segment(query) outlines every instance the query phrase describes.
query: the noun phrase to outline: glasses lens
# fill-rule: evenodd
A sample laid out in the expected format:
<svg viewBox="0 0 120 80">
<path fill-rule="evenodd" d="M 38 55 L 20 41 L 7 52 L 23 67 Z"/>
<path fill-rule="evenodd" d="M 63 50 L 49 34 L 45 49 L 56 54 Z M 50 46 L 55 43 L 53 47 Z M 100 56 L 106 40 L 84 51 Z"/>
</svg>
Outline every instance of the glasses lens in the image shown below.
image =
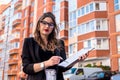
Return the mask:
<svg viewBox="0 0 120 80">
<path fill-rule="evenodd" d="M 49 23 L 45 21 L 41 21 L 42 24 L 47 25 L 51 28 L 55 27 L 54 26 L 54 23 Z"/>
</svg>

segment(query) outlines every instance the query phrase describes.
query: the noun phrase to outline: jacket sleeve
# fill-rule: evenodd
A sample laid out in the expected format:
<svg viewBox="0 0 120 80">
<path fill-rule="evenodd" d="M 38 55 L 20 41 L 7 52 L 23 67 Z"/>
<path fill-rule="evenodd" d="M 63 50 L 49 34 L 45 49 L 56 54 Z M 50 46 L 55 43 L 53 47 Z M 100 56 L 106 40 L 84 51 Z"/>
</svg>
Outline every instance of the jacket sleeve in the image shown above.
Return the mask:
<svg viewBox="0 0 120 80">
<path fill-rule="evenodd" d="M 29 44 L 29 38 L 25 38 L 23 46 L 21 58 L 22 58 L 23 71 L 27 74 L 34 74 L 35 73 L 33 67 L 34 63 L 32 62 L 32 58 L 30 52 L 30 47 L 29 49 L 30 45 L 29 47 L 30 42 Z"/>
<path fill-rule="evenodd" d="M 66 55 L 64 42 L 63 40 L 60 40 L 61 47 L 62 49 L 60 51 L 60 56 L 64 59 L 63 62 L 66 58 Z M 63 67 L 58 66 L 59 68 L 59 72 L 64 72 L 70 69 L 72 66 L 70 67 L 65 68 Z"/>
</svg>

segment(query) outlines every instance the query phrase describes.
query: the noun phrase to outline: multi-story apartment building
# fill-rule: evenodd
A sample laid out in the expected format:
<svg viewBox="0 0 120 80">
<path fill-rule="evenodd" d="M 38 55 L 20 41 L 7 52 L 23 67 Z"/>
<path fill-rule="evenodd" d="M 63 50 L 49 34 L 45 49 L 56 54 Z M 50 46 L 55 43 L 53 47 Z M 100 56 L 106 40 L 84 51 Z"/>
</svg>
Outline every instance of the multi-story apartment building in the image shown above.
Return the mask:
<svg viewBox="0 0 120 80">
<path fill-rule="evenodd" d="M 112 71 L 113 70 L 120 70 L 120 29 L 119 25 L 120 21 L 120 1 L 118 0 L 12 0 L 6 8 L 2 8 L 2 11 L 0 11 L 0 41 L 0 67 L 2 72 L 0 73 L 1 75 L 3 71 L 4 72 L 4 76 L 7 76 L 6 79 L 9 78 L 9 80 L 19 80 L 18 74 L 22 68 L 21 65 L 21 59 L 22 47 L 24 40 L 24 38 L 33 36 L 33 31 L 36 25 L 37 21 L 42 14 L 49 11 L 54 13 L 56 17 L 56 21 L 60 30 L 60 32 L 58 36 L 58 38 L 63 39 L 65 42 L 66 55 L 69 57 L 73 55 L 78 51 L 83 48 L 88 47 L 94 47 L 95 49 L 91 52 L 90 52 L 88 57 L 85 61 L 81 62 L 80 62 L 76 65 L 75 66 L 79 67 L 89 65 L 87 64 L 96 65 L 101 65 L 110 66 Z M 4 21 L 7 21 L 7 23 L 3 25 Z M 4 47 L 3 44 L 7 44 Z M 11 14 L 6 14 L 6 13 L 10 13 Z M 4 64 L 4 66 L 1 65 Z"/>
<path fill-rule="evenodd" d="M 108 4 L 107 6 L 108 8 L 108 15 L 109 29 L 109 33 L 110 43 L 109 41 L 110 45 L 110 52 L 111 64 L 112 70 L 119 70 L 120 72 L 120 1 L 118 0 L 110 0 L 112 1 L 107 0 Z"/>
<path fill-rule="evenodd" d="M 0 8 L 0 21 L 1 19 L 0 24 L 1 24 L 0 27 L 0 75 L 1 73 L 0 79 L 2 80 L 3 79 L 7 79 L 8 77 L 8 73 L 7 73 L 9 69 L 8 66 L 9 56 L 9 52 L 10 46 L 9 41 L 10 31 L 9 33 L 10 23 L 10 3 L 6 5 L 1 5 Z"/>
</svg>

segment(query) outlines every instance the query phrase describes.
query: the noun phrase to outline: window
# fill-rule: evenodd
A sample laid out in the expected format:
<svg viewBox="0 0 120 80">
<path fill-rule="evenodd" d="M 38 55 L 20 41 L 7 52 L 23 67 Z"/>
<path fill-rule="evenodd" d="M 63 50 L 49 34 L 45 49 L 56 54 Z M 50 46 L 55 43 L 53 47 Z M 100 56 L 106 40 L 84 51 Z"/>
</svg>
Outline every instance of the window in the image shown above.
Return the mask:
<svg viewBox="0 0 120 80">
<path fill-rule="evenodd" d="M 68 4 L 69 8 L 69 12 L 72 12 L 76 10 L 77 8 L 77 0 L 69 0 L 69 6 Z"/>
<path fill-rule="evenodd" d="M 72 28 L 71 28 L 69 32 L 69 37 L 73 37 L 78 35 L 77 34 L 76 27 Z"/>
<path fill-rule="evenodd" d="M 100 20 L 97 20 L 96 23 L 96 29 L 99 30 L 100 30 Z"/>
<path fill-rule="evenodd" d="M 23 34 L 23 38 L 27 37 L 26 36 L 26 31 L 24 30 Z"/>
<path fill-rule="evenodd" d="M 77 29 L 78 29 L 78 33 L 79 35 L 82 34 L 88 33 L 93 31 L 98 30 L 98 31 L 103 30 L 101 31 L 106 30 L 104 31 L 108 30 L 107 20 L 105 19 L 94 19 L 96 20 L 92 20 L 87 22 L 83 24 L 80 24 Z"/>
<path fill-rule="evenodd" d="M 117 37 L 117 48 L 119 55 L 120 53 L 120 35 L 118 36 Z"/>
<path fill-rule="evenodd" d="M 69 20 L 69 27 L 71 28 L 76 26 L 77 24 L 76 15 L 76 11 L 74 11 L 70 13 Z"/>
<path fill-rule="evenodd" d="M 34 27 L 33 26 L 33 22 L 30 23 L 30 28 Z"/>
<path fill-rule="evenodd" d="M 12 48 L 19 48 L 19 42 L 15 42 L 11 44 L 12 46 Z"/>
<path fill-rule="evenodd" d="M 65 30 L 66 27 L 65 22 L 61 22 L 59 25 L 59 27 L 60 31 Z"/>
<path fill-rule="evenodd" d="M 34 12 L 31 12 L 30 16 L 33 17 L 34 16 Z"/>
<path fill-rule="evenodd" d="M 33 34 L 30 34 L 29 37 L 33 37 Z"/>
<path fill-rule="evenodd" d="M 55 13 L 55 5 L 53 5 L 52 8 L 52 12 Z"/>
<path fill-rule="evenodd" d="M 46 8 L 44 8 L 43 11 L 44 14 L 46 12 Z"/>
<path fill-rule="evenodd" d="M 75 53 L 77 52 L 77 44 L 75 42 L 74 44 L 70 44 L 69 48 L 69 52 L 70 56 Z"/>
<path fill-rule="evenodd" d="M 87 5 L 86 8 L 86 13 L 89 13 L 89 5 Z"/>
<path fill-rule="evenodd" d="M 119 70 L 120 72 L 120 58 L 118 58 Z"/>
<path fill-rule="evenodd" d="M 32 7 L 34 7 L 34 1 L 32 1 L 31 4 Z"/>
<path fill-rule="evenodd" d="M 24 28 L 26 28 L 26 20 L 24 20 Z"/>
<path fill-rule="evenodd" d="M 118 0 L 114 0 L 114 7 L 115 11 L 118 10 L 120 10 L 120 1 Z"/>
<path fill-rule="evenodd" d="M 97 10 L 101 9 L 99 7 L 99 3 L 96 3 L 95 6 L 96 10 Z"/>
<path fill-rule="evenodd" d="M 43 4 L 46 4 L 46 0 L 43 0 Z"/>
<path fill-rule="evenodd" d="M 83 6 L 81 9 L 81 15 L 84 15 L 85 14 L 85 10 Z"/>
<path fill-rule="evenodd" d="M 29 0 L 25 0 L 24 6 L 28 6 L 29 4 Z"/>
<path fill-rule="evenodd" d="M 19 43 L 17 41 L 15 44 L 15 48 L 19 48 Z"/>
<path fill-rule="evenodd" d="M 84 41 L 84 48 L 91 47 L 92 47 L 91 44 L 91 40 L 86 40 L 88 41 Z"/>
<path fill-rule="evenodd" d="M 26 18 L 27 14 L 27 10 L 25 10 L 24 15 Z"/>
<path fill-rule="evenodd" d="M 116 15 L 115 18 L 116 28 L 116 32 L 119 32 L 120 30 L 120 14 Z"/>
<path fill-rule="evenodd" d="M 94 9 L 93 3 L 91 3 L 90 6 L 90 11 L 93 11 Z"/>
<path fill-rule="evenodd" d="M 109 43 L 107 38 L 100 38 L 96 39 L 96 49 L 109 49 Z"/>
<path fill-rule="evenodd" d="M 102 11 L 107 10 L 106 7 L 106 3 L 95 3 L 95 10 L 96 10 L 99 11 L 97 10 Z"/>
<path fill-rule="evenodd" d="M 108 30 L 108 26 L 107 21 L 106 19 L 97 19 L 96 22 L 96 30 Z"/>
</svg>

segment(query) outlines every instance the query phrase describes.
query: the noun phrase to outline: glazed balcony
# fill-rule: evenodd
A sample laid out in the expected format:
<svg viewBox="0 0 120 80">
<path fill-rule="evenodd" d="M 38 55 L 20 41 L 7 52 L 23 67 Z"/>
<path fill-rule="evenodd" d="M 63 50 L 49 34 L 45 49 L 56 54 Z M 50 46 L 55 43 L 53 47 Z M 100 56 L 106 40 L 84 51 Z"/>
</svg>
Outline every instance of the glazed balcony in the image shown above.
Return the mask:
<svg viewBox="0 0 120 80">
<path fill-rule="evenodd" d="M 10 55 L 14 54 L 18 54 L 19 53 L 19 49 L 17 48 L 13 48 L 15 49 L 12 49 L 9 51 Z"/>
<path fill-rule="evenodd" d="M 20 26 L 17 26 L 19 27 L 14 27 L 16 28 L 12 29 L 12 34 L 15 34 L 15 32 L 20 32 L 21 28 L 20 30 Z"/>
<path fill-rule="evenodd" d="M 13 21 L 13 27 L 14 27 L 19 24 L 21 23 L 21 19 L 17 19 Z"/>
<path fill-rule="evenodd" d="M 18 63 L 18 59 L 16 58 L 12 58 L 14 59 L 9 59 L 8 63 L 9 65 L 13 65 Z"/>
<path fill-rule="evenodd" d="M 20 9 L 18 9 L 14 11 L 14 15 L 16 15 L 18 13 L 22 13 L 22 10 Z"/>
<path fill-rule="evenodd" d="M 20 36 L 16 37 L 11 38 L 10 43 L 19 42 L 20 41 L 19 37 L 20 39 Z"/>
<path fill-rule="evenodd" d="M 21 13 L 17 13 L 17 15 L 16 13 L 13 19 L 13 23 L 12 24 L 13 28 L 17 25 L 21 23 Z"/>
<path fill-rule="evenodd" d="M 9 70 L 8 71 L 8 75 L 17 75 L 17 69 L 11 69 Z"/>
<path fill-rule="evenodd" d="M 14 5 L 15 8 L 19 8 L 18 7 L 22 6 L 22 0 L 17 0 Z"/>
</svg>

